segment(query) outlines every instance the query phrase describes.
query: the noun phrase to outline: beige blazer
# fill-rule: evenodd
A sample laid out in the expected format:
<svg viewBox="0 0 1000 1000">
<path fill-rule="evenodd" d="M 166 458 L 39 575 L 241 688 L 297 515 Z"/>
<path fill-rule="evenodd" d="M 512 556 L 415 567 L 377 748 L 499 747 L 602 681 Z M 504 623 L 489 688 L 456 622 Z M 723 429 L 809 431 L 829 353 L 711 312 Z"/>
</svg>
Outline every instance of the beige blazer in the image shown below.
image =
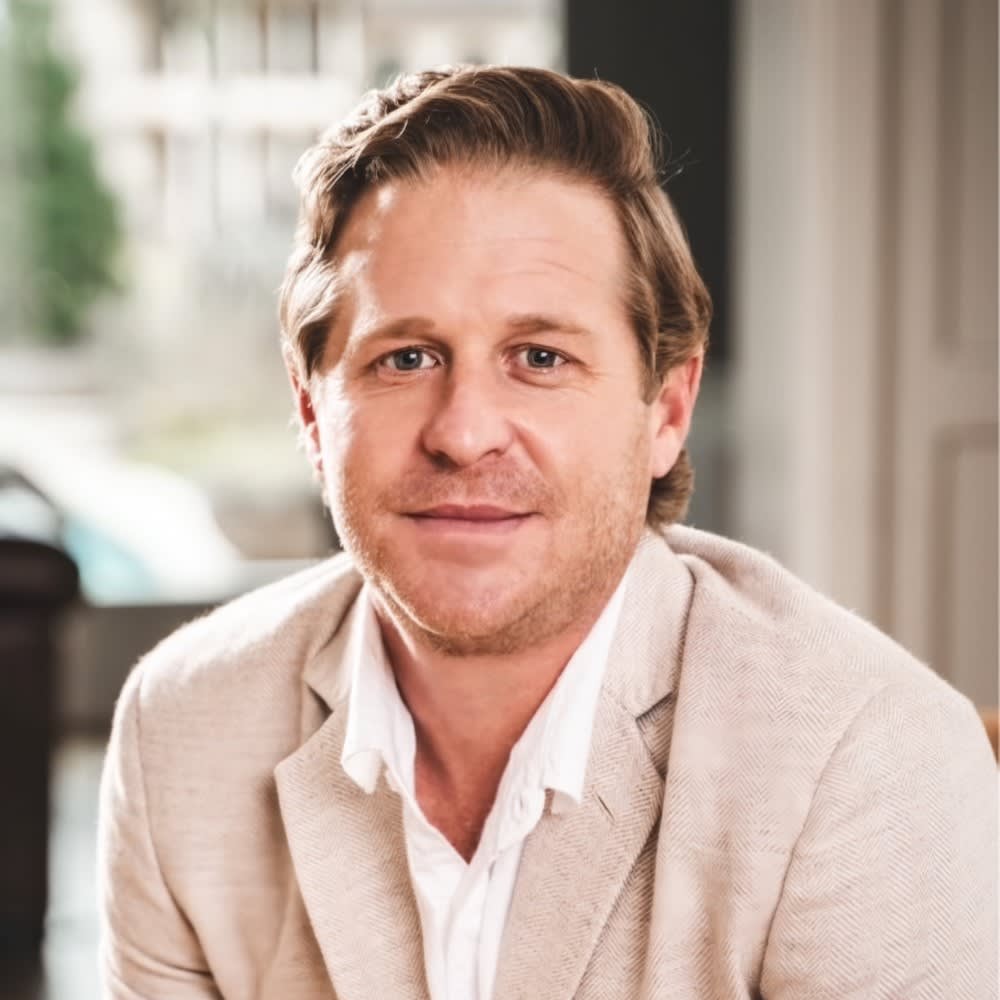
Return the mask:
<svg viewBox="0 0 1000 1000">
<path fill-rule="evenodd" d="M 639 548 L 597 711 L 584 802 L 566 815 L 546 813 L 526 843 L 500 957 L 495 998 L 536 1000 L 889 998 L 979 1000 L 997 996 L 997 775 L 985 733 L 970 703 L 874 628 L 823 599 L 760 553 L 692 529 L 672 528 L 666 542 L 649 534 Z M 107 998 L 408 1000 L 426 997 L 419 922 L 407 872 L 398 799 L 383 784 L 369 797 L 348 779 L 339 764 L 346 714 L 343 640 L 360 579 L 343 556 L 240 599 L 181 630 L 150 653 L 132 674 L 120 698 L 103 782 L 100 839 L 102 958 Z"/>
</svg>

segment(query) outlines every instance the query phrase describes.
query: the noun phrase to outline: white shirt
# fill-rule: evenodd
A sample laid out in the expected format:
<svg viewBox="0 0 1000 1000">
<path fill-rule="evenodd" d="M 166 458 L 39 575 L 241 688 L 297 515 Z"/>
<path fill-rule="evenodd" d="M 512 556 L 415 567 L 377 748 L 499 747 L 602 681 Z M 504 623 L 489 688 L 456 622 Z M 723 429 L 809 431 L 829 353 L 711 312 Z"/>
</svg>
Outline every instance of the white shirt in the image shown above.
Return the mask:
<svg viewBox="0 0 1000 1000">
<path fill-rule="evenodd" d="M 547 788 L 553 791 L 552 812 L 571 810 L 581 802 L 597 703 L 612 640 L 624 599 L 625 577 L 513 748 L 473 859 L 468 864 L 424 815 L 415 797 L 415 732 L 412 719 L 397 689 L 367 586 L 360 593 L 345 652 L 351 681 L 342 765 L 349 776 L 370 795 L 382 774 L 402 799 L 404 835 L 410 874 L 422 928 L 426 977 L 431 1000 L 488 1000 L 492 995 L 499 952 L 524 842 L 542 816 Z"/>
</svg>

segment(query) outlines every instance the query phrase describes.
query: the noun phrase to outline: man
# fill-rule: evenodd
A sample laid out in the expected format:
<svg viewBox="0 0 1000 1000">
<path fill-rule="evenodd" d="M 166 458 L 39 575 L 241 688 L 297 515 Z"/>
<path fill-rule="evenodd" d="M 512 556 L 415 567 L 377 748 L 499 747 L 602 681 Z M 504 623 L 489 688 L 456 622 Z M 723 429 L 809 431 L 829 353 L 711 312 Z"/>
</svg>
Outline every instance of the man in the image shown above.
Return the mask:
<svg viewBox="0 0 1000 1000">
<path fill-rule="evenodd" d="M 684 445 L 701 375 L 711 305 L 659 180 L 650 129 L 636 104 L 615 86 L 540 71 L 496 68 L 420 73 L 374 94 L 304 157 L 298 171 L 303 214 L 280 300 L 284 348 L 307 454 L 319 477 L 346 555 L 238 600 L 168 638 L 134 671 L 120 699 L 103 787 L 101 847 L 108 997 L 430 998 L 982 998 L 996 994 L 995 770 L 984 733 L 970 703 L 876 630 L 822 599 L 760 553 L 678 525 L 693 483 Z"/>
</svg>

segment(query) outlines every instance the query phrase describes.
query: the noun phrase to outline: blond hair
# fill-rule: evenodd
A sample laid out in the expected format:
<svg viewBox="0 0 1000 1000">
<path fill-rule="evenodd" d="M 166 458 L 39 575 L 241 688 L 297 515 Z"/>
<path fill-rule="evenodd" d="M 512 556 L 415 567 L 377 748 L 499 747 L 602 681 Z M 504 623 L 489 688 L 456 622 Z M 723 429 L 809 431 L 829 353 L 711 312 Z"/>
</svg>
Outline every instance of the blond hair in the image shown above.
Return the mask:
<svg viewBox="0 0 1000 1000">
<path fill-rule="evenodd" d="M 294 176 L 300 192 L 300 222 L 279 297 L 283 348 L 301 379 L 308 380 L 318 366 L 341 292 L 335 248 L 351 209 L 363 193 L 387 179 L 417 177 L 444 165 L 518 166 L 549 171 L 590 185 L 608 197 L 618 214 L 630 256 L 629 282 L 624 296 L 645 372 L 644 398 L 651 401 L 668 371 L 706 348 L 712 303 L 694 264 L 684 231 L 661 184 L 658 131 L 640 106 L 622 88 L 597 80 L 580 80 L 542 69 L 502 67 L 458 67 L 406 75 L 385 89 L 369 92 L 350 116 L 327 132 L 300 160 Z M 652 481 L 646 519 L 657 530 L 684 517 L 693 487 L 693 469 L 685 449 L 667 476 Z"/>
</svg>

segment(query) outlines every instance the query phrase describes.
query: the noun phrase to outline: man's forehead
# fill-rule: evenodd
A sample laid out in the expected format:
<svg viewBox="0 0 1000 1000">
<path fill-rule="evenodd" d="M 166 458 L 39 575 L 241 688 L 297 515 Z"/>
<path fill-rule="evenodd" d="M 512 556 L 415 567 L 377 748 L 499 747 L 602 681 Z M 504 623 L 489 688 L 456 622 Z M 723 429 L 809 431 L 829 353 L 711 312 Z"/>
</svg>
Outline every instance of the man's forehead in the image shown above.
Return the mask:
<svg viewBox="0 0 1000 1000">
<path fill-rule="evenodd" d="M 386 179 L 364 193 L 353 207 L 340 242 L 341 256 L 399 241 L 435 241 L 446 244 L 522 242 L 525 247 L 542 254 L 547 246 L 555 249 L 582 236 L 599 237 L 601 245 L 621 248 L 624 242 L 619 220 L 610 199 L 592 185 L 556 172 L 512 166 L 493 171 L 478 166 L 442 166 L 426 174 Z M 589 238 L 582 250 L 590 248 Z"/>
<path fill-rule="evenodd" d="M 386 180 L 360 200 L 339 244 L 337 271 L 342 290 L 339 329 L 355 338 L 409 317 L 428 317 L 445 327 L 473 322 L 498 331 L 515 323 L 538 330 L 589 329 L 618 325 L 624 318 L 624 241 L 612 206 L 592 189 L 554 174 L 522 173 L 512 176 L 440 171 L 427 177 Z"/>
</svg>

